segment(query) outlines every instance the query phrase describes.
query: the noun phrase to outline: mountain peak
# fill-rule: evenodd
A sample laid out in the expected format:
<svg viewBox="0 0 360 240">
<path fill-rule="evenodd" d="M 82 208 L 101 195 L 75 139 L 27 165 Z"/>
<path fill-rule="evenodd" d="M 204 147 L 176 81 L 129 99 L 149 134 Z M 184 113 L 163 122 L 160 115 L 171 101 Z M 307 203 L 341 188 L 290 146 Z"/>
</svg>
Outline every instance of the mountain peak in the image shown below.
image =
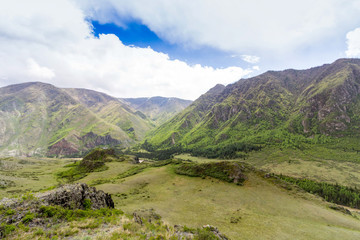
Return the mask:
<svg viewBox="0 0 360 240">
<path fill-rule="evenodd" d="M 225 86 L 221 84 L 216 84 L 216 85 L 207 91 L 206 94 L 218 94 L 222 92 L 225 88 Z"/>
<path fill-rule="evenodd" d="M 171 143 L 175 135 L 176 143 L 182 143 L 198 147 L 207 145 L 211 143 L 223 143 L 241 141 L 245 138 L 249 141 L 262 144 L 267 141 L 270 132 L 286 132 L 304 137 L 312 137 L 316 135 L 329 135 L 336 137 L 348 135 L 360 137 L 360 132 L 358 128 L 360 121 L 358 115 L 360 107 L 359 97 L 360 93 L 360 59 L 340 59 L 332 63 L 304 70 L 296 70 L 290 69 L 282 71 L 270 71 L 248 79 L 243 79 L 227 86 L 217 85 L 201 96 L 188 108 L 176 118 L 164 124 L 154 137 L 148 140 L 155 145 L 164 143 Z M 268 135 L 260 135 L 267 132 Z"/>
</svg>

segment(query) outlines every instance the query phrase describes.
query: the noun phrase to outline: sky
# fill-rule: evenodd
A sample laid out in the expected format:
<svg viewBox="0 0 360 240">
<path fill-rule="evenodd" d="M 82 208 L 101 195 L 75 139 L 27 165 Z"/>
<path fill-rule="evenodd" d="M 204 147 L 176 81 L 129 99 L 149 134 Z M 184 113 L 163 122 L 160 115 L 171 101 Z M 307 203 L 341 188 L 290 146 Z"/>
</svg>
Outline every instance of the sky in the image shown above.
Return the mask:
<svg viewBox="0 0 360 240">
<path fill-rule="evenodd" d="M 59 87 L 85 88 L 103 92 L 116 97 L 148 97 L 155 96 L 176 97 L 194 100 L 218 83 L 226 85 L 243 78 L 248 78 L 270 70 L 305 69 L 333 62 L 339 58 L 360 58 L 360 0 L 271 0 L 151 0 L 31 0 L 0 0 L 0 87 L 23 82 L 37 81 L 49 83 Z"/>
</svg>

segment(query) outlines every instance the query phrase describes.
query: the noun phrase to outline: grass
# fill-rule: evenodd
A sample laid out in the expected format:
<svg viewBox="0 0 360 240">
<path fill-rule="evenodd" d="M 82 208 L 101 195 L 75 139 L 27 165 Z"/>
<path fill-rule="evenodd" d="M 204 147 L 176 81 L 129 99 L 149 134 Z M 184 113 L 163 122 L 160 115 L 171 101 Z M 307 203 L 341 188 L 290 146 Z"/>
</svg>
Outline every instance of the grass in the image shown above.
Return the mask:
<svg viewBox="0 0 360 240">
<path fill-rule="evenodd" d="M 238 239 L 240 235 L 245 239 L 266 239 L 270 238 L 283 239 L 321 239 L 325 238 L 332 239 L 352 239 L 360 236 L 359 220 L 355 218 L 330 209 L 323 201 L 310 194 L 288 191 L 278 187 L 254 174 L 250 174 L 244 186 L 240 186 L 211 178 L 201 179 L 174 174 L 174 166 L 169 165 L 159 168 L 150 168 L 136 175 L 110 183 L 100 185 L 96 187 L 113 194 L 116 205 L 121 206 L 125 212 L 131 212 L 139 208 L 153 208 L 162 216 L 165 221 L 174 224 L 180 224 L 192 227 L 197 227 L 207 224 L 216 226 L 224 233 L 232 239 Z M 297 226 L 301 226 L 300 230 Z"/>
<path fill-rule="evenodd" d="M 306 193 L 295 188 L 288 190 L 262 177 L 257 173 L 246 172 L 247 179 L 242 187 L 210 176 L 203 178 L 176 174 L 174 170 L 181 165 L 168 164 L 167 162 L 133 164 L 129 161 L 105 163 L 108 169 L 102 172 L 92 172 L 79 181 L 92 184 L 97 181 L 96 188 L 112 194 L 116 206 L 120 207 L 126 214 L 131 214 L 138 209 L 153 209 L 169 227 L 176 224 L 186 226 L 193 230 L 207 224 L 218 227 L 220 231 L 231 239 L 354 239 L 360 238 L 360 215 L 353 211 L 351 215 L 345 214 L 316 196 Z M 271 149 L 265 149 L 250 155 L 246 162 L 265 170 L 292 176 L 306 177 L 311 176 L 319 181 L 325 180 L 334 183 L 335 178 L 339 184 L 346 181 L 350 185 L 356 184 L 358 175 L 358 168 L 357 162 L 322 159 L 310 157 L 295 150 L 281 151 L 275 151 Z M 55 229 L 39 231 L 31 229 L 27 232 L 21 229 L 22 239 L 32 239 L 38 236 L 43 238 L 56 235 L 59 239 L 67 236 L 76 236 L 81 239 L 88 237 L 98 239 L 140 238 L 141 229 L 157 229 L 158 225 L 146 226 L 138 226 L 130 218 L 116 219 L 118 225 L 98 223 L 95 217 L 72 222 L 72 225 L 64 224 Z M 14 179 L 21 173 L 28 172 L 28 178 L 21 179 L 33 184 L 26 188 L 45 189 L 57 184 L 54 174 L 59 168 L 63 170 L 69 169 L 63 166 L 69 164 L 72 160 L 52 160 L 48 163 L 40 164 L 41 160 L 30 160 L 36 164 L 28 164 L 25 172 L 22 167 L 6 174 L 14 174 Z M 175 157 L 196 162 L 209 164 L 218 162 L 218 160 L 194 157 L 184 154 Z M 39 181 L 31 180 L 31 172 L 40 173 L 45 170 L 45 175 L 38 174 L 39 179 L 46 177 L 52 181 L 39 188 Z M 14 190 L 22 184 L 18 178 L 16 187 L 0 191 L 1 196 L 8 196 L 6 191 L 10 189 Z M 135 235 L 131 235 L 123 229 L 125 223 L 125 228 L 132 229 Z M 349 172 L 356 177 L 352 180 L 346 176 Z M 89 229 L 93 230 L 92 234 L 87 233 Z M 170 237 L 163 232 L 159 234 Z M 230 163 L 236 160 L 226 160 Z"/>
<path fill-rule="evenodd" d="M 146 217 L 138 213 L 137 218 L 125 214 L 120 210 L 114 209 L 82 210 L 72 210 L 63 208 L 59 206 L 42 206 L 33 213 L 27 213 L 23 218 L 21 223 L 8 224 L 2 223 L 0 226 L 0 236 L 9 239 L 62 239 L 67 238 L 74 239 L 145 239 L 144 236 L 148 239 L 178 239 L 174 228 L 161 221 L 160 217 L 151 211 L 151 215 Z M 215 236 L 211 228 L 198 228 L 193 230 L 194 239 L 201 239 L 205 236 L 210 237 L 206 239 L 214 239 Z M 2 218 L 3 209 L 0 213 L 0 220 L 9 222 L 6 218 Z M 179 226 L 178 230 L 183 231 L 188 230 Z M 35 226 L 29 224 L 33 222 L 38 222 Z"/>
<path fill-rule="evenodd" d="M 7 180 L 12 181 L 14 184 L 6 188 L 0 189 L 0 198 L 7 197 L 15 196 L 21 194 L 31 191 L 35 192 L 50 188 L 54 186 L 59 184 L 59 183 L 54 173 L 58 171 L 62 171 L 68 169 L 63 166 L 75 161 L 72 159 L 63 159 L 41 158 L 21 158 L 17 159 L 13 158 L 1 159 L 2 162 L 6 162 L 8 166 L 13 166 L 10 168 L 4 168 L 0 167 L 0 178 Z"/>
<path fill-rule="evenodd" d="M 251 153 L 245 162 L 249 163 L 259 169 L 269 172 L 286 175 L 297 178 L 307 178 L 316 181 L 343 185 L 351 187 L 360 187 L 360 155 L 353 151 L 344 152 L 343 150 L 335 149 L 326 152 L 323 147 L 318 147 L 310 150 L 303 151 L 292 149 L 281 149 L 265 148 L 261 151 Z"/>
</svg>

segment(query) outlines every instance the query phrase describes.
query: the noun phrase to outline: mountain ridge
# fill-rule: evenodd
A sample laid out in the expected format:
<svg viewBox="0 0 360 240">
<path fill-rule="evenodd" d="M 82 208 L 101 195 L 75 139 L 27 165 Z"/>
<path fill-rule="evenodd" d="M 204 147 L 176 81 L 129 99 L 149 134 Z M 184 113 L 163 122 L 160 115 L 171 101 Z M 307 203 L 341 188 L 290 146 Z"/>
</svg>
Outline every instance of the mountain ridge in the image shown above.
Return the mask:
<svg viewBox="0 0 360 240">
<path fill-rule="evenodd" d="M 35 155 L 60 156 L 75 156 L 83 153 L 94 147 L 104 145 L 128 147 L 143 139 L 146 133 L 155 127 L 154 122 L 140 112 L 131 108 L 130 106 L 107 94 L 88 89 L 58 88 L 51 84 L 39 82 L 28 82 L 26 83 L 14 84 L 0 88 L 0 154 L 14 156 L 31 156 Z"/>
<path fill-rule="evenodd" d="M 360 65 L 360 59 L 340 59 L 331 64 L 327 64 L 305 70 L 296 70 L 290 69 L 282 71 L 269 71 L 258 76 L 246 79 L 242 79 L 235 83 L 228 85 L 219 92 L 214 93 L 211 89 L 192 103 L 189 107 L 161 126 L 153 131 L 153 135 L 148 138 L 149 143 L 158 146 L 170 146 L 177 143 L 192 147 L 202 147 L 224 143 L 247 141 L 264 144 L 275 137 L 269 135 L 286 134 L 292 134 L 309 140 L 317 136 L 360 136 L 358 125 L 359 121 Z M 278 136 L 275 141 L 284 141 L 283 137 Z"/>
<path fill-rule="evenodd" d="M 156 97 L 140 98 L 120 98 L 121 101 L 127 104 L 132 108 L 145 114 L 149 118 L 157 125 L 161 124 L 172 117 L 180 111 L 181 111 L 193 102 L 190 100 L 186 100 L 174 97 L 169 97 L 171 98 L 166 97 L 154 96 Z"/>
</svg>

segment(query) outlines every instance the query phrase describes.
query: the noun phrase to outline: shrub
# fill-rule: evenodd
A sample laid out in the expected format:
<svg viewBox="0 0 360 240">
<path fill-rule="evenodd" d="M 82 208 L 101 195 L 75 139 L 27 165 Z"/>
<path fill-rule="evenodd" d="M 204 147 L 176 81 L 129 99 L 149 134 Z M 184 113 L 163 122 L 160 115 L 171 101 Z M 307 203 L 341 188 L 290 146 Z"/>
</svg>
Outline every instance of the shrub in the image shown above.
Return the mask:
<svg viewBox="0 0 360 240">
<path fill-rule="evenodd" d="M 10 216 L 8 215 L 12 215 L 16 213 L 16 211 L 12 209 L 8 209 L 5 213 L 5 215 Z"/>
<path fill-rule="evenodd" d="M 22 219 L 22 223 L 27 224 L 31 222 L 32 222 L 32 221 L 34 218 L 34 214 L 32 213 L 27 213 Z"/>
<path fill-rule="evenodd" d="M 195 177 L 200 177 L 204 178 L 207 176 L 215 178 L 229 182 L 234 182 L 240 185 L 247 179 L 244 173 L 244 168 L 237 163 L 228 162 L 222 161 L 224 162 L 208 163 L 201 164 L 191 163 L 185 163 L 181 164 L 175 169 L 175 173 Z"/>
<path fill-rule="evenodd" d="M 9 224 L 10 225 L 6 224 L 4 224 L 4 223 L 0 225 L 0 238 L 3 238 L 7 236 L 11 233 L 15 231 L 16 230 L 16 226 Z"/>
<path fill-rule="evenodd" d="M 92 203 L 90 199 L 85 199 L 83 203 L 84 209 L 87 210 L 91 209 Z"/>
</svg>

